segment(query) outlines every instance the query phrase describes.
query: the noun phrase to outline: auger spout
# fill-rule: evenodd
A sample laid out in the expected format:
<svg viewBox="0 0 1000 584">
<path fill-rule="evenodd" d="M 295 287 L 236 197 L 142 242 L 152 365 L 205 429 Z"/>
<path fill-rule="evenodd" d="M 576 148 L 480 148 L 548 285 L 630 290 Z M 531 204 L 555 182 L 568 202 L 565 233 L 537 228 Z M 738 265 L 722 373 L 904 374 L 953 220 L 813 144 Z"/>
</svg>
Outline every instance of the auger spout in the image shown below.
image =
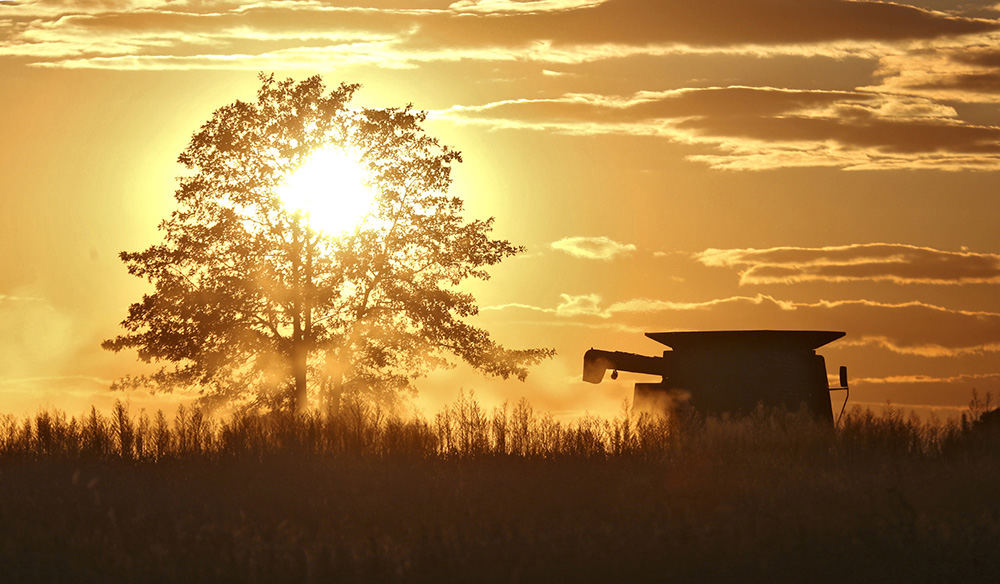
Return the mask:
<svg viewBox="0 0 1000 584">
<path fill-rule="evenodd" d="M 596 384 L 602 382 L 605 371 L 609 370 L 618 371 L 624 371 L 664 376 L 668 375 L 668 351 L 661 357 L 653 357 L 625 352 L 612 352 L 592 348 L 584 353 L 583 380 L 587 382 Z"/>
</svg>

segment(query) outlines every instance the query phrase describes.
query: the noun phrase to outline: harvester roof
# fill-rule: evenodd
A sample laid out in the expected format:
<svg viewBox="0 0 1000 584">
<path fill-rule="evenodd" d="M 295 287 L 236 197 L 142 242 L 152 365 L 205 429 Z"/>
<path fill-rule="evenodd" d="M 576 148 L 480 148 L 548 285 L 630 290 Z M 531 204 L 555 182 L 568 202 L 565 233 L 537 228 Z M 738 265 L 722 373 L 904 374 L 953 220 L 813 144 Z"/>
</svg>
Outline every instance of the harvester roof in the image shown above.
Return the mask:
<svg viewBox="0 0 1000 584">
<path fill-rule="evenodd" d="M 648 332 L 646 336 L 675 350 L 716 350 L 723 349 L 779 351 L 784 350 L 798 351 L 815 349 L 844 336 L 845 332 L 835 331 L 784 330 L 740 330 L 736 331 L 697 331 L 675 332 Z"/>
</svg>

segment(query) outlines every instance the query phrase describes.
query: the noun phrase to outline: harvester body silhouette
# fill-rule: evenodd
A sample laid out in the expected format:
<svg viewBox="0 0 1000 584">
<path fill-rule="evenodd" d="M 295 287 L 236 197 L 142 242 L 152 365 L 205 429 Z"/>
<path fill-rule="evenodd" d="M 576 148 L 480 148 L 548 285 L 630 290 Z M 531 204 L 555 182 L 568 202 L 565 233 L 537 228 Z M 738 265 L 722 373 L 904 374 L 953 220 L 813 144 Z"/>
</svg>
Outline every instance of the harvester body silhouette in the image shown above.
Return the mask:
<svg viewBox="0 0 1000 584">
<path fill-rule="evenodd" d="M 669 410 L 684 407 L 704 415 L 717 416 L 747 413 L 760 406 L 795 411 L 804 407 L 819 421 L 834 423 L 829 391 L 847 388 L 846 367 L 840 367 L 840 388 L 829 387 L 824 357 L 815 353 L 816 349 L 843 336 L 845 332 L 829 331 L 744 330 L 646 333 L 647 337 L 671 348 L 658 356 L 647 356 L 624 352 L 589 349 L 584 356 L 583 381 L 599 384 L 608 369 L 616 379 L 618 370 L 661 376 L 659 383 L 635 383 L 634 406 L 637 410 Z"/>
</svg>

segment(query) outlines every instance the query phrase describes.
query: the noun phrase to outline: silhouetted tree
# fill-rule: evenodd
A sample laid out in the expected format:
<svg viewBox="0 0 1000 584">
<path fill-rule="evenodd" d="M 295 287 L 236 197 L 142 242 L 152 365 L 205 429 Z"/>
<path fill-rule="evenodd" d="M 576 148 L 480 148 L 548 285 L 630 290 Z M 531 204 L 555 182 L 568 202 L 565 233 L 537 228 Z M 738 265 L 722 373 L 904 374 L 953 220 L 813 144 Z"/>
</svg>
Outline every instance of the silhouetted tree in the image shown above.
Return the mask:
<svg viewBox="0 0 1000 584">
<path fill-rule="evenodd" d="M 553 353 L 548 349 L 508 350 L 493 341 L 488 333 L 463 321 L 478 312 L 474 298 L 456 287 L 467 278 L 489 278 L 483 269 L 523 250 L 507 241 L 489 238 L 493 219 L 465 221 L 462 199 L 448 195 L 452 164 L 461 161 L 460 154 L 423 133 L 425 113 L 411 109 L 353 109 L 348 104 L 358 86 L 343 84 L 328 92 L 319 76 L 296 82 L 262 75 L 256 103 L 238 101 L 217 110 L 193 137 L 178 160 L 191 171 L 180 179 L 175 195 L 177 207 L 160 226 L 164 241 L 143 251 L 120 253 L 131 274 L 148 280 L 156 289 L 131 306 L 122 324 L 125 333 L 102 344 L 108 350 L 136 349 L 141 360 L 162 365 L 155 373 L 121 378 L 114 387 L 149 386 L 158 389 L 199 386 L 206 400 L 233 401 L 301 411 L 312 396 L 362 389 L 386 398 L 413 388 L 411 381 L 456 356 L 486 374 L 524 379 L 528 367 Z M 357 150 L 372 175 L 377 204 L 369 219 L 348 234 L 335 236 L 313 228 L 303 214 L 286 210 L 276 192 L 287 176 L 318 148 L 334 145 Z"/>
</svg>

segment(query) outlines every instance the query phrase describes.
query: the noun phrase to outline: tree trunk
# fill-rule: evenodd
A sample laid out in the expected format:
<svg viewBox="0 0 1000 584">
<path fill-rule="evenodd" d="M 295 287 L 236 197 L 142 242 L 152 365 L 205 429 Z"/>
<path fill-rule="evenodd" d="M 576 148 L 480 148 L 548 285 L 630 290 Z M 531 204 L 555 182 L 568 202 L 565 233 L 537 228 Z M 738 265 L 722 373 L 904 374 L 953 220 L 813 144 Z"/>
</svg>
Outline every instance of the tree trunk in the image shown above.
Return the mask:
<svg viewBox="0 0 1000 584">
<path fill-rule="evenodd" d="M 300 279 L 302 246 L 301 235 L 298 223 L 293 221 L 292 225 L 293 239 L 292 268 L 292 280 L 294 288 L 292 346 L 291 363 L 294 381 L 291 406 L 293 413 L 298 414 L 305 412 L 307 408 L 307 362 L 308 350 L 302 315 L 309 310 L 306 303 L 304 286 Z"/>
<path fill-rule="evenodd" d="M 293 411 L 297 414 L 304 413 L 308 407 L 307 394 L 307 359 L 308 351 L 305 345 L 305 341 L 301 337 L 301 330 L 293 343 L 292 367 L 294 376 Z"/>
<path fill-rule="evenodd" d="M 298 345 L 299 353 L 293 366 L 295 374 L 296 392 L 296 413 L 303 413 L 308 408 L 307 379 L 307 366 L 308 356 L 313 347 L 312 306 L 314 299 L 314 294 L 312 256 L 312 247 L 313 241 L 307 228 L 304 238 L 304 275 L 302 287 L 302 294 L 301 311 L 303 324 Z"/>
</svg>

